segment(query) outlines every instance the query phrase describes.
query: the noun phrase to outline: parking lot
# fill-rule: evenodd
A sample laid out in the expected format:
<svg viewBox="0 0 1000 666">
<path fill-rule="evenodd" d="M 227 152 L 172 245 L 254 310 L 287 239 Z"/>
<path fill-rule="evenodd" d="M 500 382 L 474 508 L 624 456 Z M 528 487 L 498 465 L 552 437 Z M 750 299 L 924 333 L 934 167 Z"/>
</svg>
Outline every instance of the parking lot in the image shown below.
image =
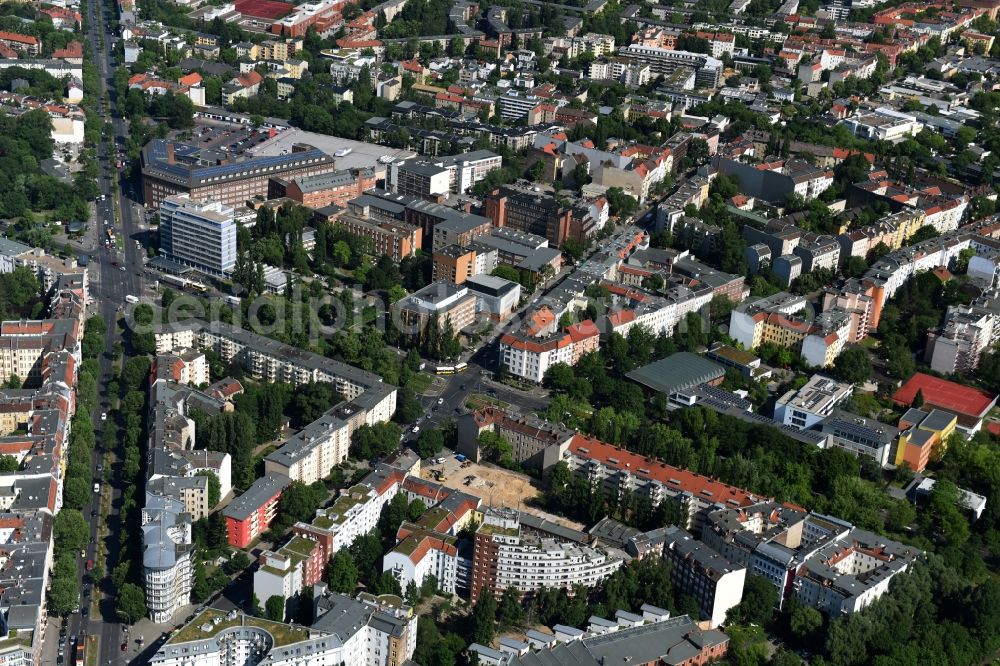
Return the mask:
<svg viewBox="0 0 1000 666">
<path fill-rule="evenodd" d="M 478 464 L 467 461 L 465 468 L 453 453 L 446 456 L 443 463 L 435 464 L 431 461 L 425 461 L 422 466 L 421 476 L 429 480 L 435 480 L 435 470 L 443 472 L 445 478 L 437 480 L 444 486 L 456 489 L 481 498 L 485 506 L 504 506 L 516 508 L 565 526 L 580 530 L 584 529 L 584 525 L 547 512 L 532 505 L 542 492 L 537 481 L 528 476 L 487 464 Z"/>
<path fill-rule="evenodd" d="M 270 138 L 267 130 L 258 130 L 250 126 L 221 124 L 213 123 L 201 123 L 193 132 L 193 143 L 203 148 L 217 150 L 234 154 L 239 154 L 265 141 Z"/>
</svg>

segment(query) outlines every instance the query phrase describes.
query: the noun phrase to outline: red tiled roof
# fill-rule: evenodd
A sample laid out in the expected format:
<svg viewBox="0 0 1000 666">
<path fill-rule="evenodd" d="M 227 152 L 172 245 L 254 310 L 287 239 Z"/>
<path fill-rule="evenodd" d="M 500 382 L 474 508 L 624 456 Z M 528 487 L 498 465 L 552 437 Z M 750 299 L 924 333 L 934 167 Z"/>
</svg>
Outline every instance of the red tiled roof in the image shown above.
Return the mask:
<svg viewBox="0 0 1000 666">
<path fill-rule="evenodd" d="M 995 403 L 997 396 L 984 391 L 922 373 L 915 373 L 893 396 L 893 401 L 902 406 L 910 406 L 919 390 L 926 404 L 958 414 L 982 418 Z"/>
<path fill-rule="evenodd" d="M 608 315 L 609 322 L 614 329 L 625 324 L 635 321 L 636 317 L 635 312 L 629 309 L 622 309 L 617 312 L 613 312 Z"/>
<path fill-rule="evenodd" d="M 68 43 L 64 49 L 58 49 L 53 51 L 52 56 L 54 58 L 83 58 L 83 48 L 80 42 L 75 40 Z"/>
<path fill-rule="evenodd" d="M 607 467 L 624 470 L 640 478 L 654 480 L 670 488 L 687 492 L 702 499 L 738 507 L 748 506 L 758 501 L 750 492 L 721 482 L 715 479 L 664 463 L 654 458 L 648 458 L 578 433 L 571 440 L 569 448 L 575 455 L 598 461 Z"/>
<path fill-rule="evenodd" d="M 4 31 L 0 31 L 0 40 L 4 40 L 29 45 L 38 45 L 39 43 L 38 39 L 33 36 Z"/>
<path fill-rule="evenodd" d="M 574 343 L 596 336 L 600 336 L 600 331 L 592 320 L 588 319 L 566 327 L 566 332 Z"/>
</svg>

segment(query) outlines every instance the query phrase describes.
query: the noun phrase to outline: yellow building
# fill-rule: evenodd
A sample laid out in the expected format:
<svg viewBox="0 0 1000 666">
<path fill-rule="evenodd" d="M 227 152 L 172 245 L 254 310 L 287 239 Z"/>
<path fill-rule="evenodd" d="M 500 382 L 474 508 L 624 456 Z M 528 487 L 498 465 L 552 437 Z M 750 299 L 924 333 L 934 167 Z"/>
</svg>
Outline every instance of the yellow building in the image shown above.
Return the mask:
<svg viewBox="0 0 1000 666">
<path fill-rule="evenodd" d="M 899 421 L 900 435 L 894 462 L 897 466 L 906 463 L 914 472 L 920 472 L 925 468 L 936 451 L 944 447 L 949 437 L 954 433 L 957 426 L 957 417 L 949 412 L 933 409 L 926 411 L 911 407 Z"/>
</svg>

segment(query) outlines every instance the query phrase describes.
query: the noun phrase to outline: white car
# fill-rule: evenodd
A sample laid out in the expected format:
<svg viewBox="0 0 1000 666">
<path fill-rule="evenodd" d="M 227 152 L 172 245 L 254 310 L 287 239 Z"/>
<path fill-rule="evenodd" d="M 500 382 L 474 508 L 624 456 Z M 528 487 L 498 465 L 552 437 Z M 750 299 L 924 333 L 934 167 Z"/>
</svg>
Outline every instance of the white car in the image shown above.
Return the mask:
<svg viewBox="0 0 1000 666">
<path fill-rule="evenodd" d="M 125 272 L 126 270 L 127 269 L 123 266 L 120 267 L 121 272 Z"/>
<path fill-rule="evenodd" d="M 440 398 L 440 396 L 437 400 L 437 404 L 441 406 L 444 402 L 443 398 Z"/>
<path fill-rule="evenodd" d="M 414 425 L 411 431 L 413 433 L 418 433 L 420 429 L 421 428 L 417 425 Z"/>
<path fill-rule="evenodd" d="M 107 416 L 106 412 L 102 412 L 101 417 L 101 421 L 105 421 L 107 420 Z"/>
</svg>

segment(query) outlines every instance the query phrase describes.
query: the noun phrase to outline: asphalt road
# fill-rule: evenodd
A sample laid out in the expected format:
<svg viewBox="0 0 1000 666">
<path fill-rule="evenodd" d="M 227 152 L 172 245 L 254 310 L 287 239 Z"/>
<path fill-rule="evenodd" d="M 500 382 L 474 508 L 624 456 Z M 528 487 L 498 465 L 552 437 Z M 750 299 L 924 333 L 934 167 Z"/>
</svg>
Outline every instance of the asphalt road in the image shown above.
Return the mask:
<svg viewBox="0 0 1000 666">
<path fill-rule="evenodd" d="M 114 344 L 120 340 L 115 323 L 119 308 L 123 306 L 126 294 L 141 294 L 143 254 L 135 248 L 132 238 L 137 230 L 133 204 L 123 195 L 117 207 L 113 189 L 118 187 L 115 175 L 115 145 L 103 137 L 97 150 L 101 169 L 99 186 L 105 200 L 97 202 L 94 223 L 97 228 L 97 246 L 90 248 L 91 262 L 89 266 L 90 293 L 95 300 L 87 315 L 99 314 L 105 321 L 108 329 L 104 353 L 99 360 L 101 373 L 98 382 L 99 405 L 92 416 L 95 427 L 98 447 L 91 465 L 95 481 L 102 481 L 96 467 L 103 462 L 103 453 L 100 449 L 103 425 L 100 414 L 109 411 L 108 383 L 112 376 L 112 353 Z M 131 650 L 123 654 L 120 647 L 122 641 L 121 626 L 114 612 L 115 600 L 110 596 L 101 600 L 98 614 L 75 614 L 67 618 L 66 627 L 70 635 L 83 634 L 100 637 L 100 651 L 98 663 L 105 666 L 126 663 L 131 659 Z M 96 0 L 86 0 L 83 9 L 87 16 L 88 26 L 87 37 L 100 75 L 102 95 L 112 87 L 114 66 L 106 27 L 110 25 L 111 7 Z M 117 564 L 120 528 L 118 511 L 120 502 L 120 480 L 115 476 L 111 489 L 103 488 L 103 492 L 112 494 L 112 508 L 108 520 L 106 573 Z M 123 119 L 111 116 L 111 108 L 103 101 L 97 106 L 102 122 L 112 121 L 116 136 L 127 137 L 127 124 Z M 91 525 L 92 535 L 96 541 L 99 518 L 90 515 L 99 509 L 99 498 L 95 495 L 92 504 L 83 510 Z M 87 580 L 81 560 L 81 590 L 86 591 L 80 603 L 83 609 L 89 608 L 94 590 Z M 106 235 L 105 219 L 123 246 L 112 250 L 103 246 L 103 239 Z M 95 558 L 96 544 L 92 541 L 86 551 L 86 560 Z M 98 42 L 99 32 L 105 32 L 103 44 Z M 52 641 L 57 639 L 52 631 Z"/>
</svg>

